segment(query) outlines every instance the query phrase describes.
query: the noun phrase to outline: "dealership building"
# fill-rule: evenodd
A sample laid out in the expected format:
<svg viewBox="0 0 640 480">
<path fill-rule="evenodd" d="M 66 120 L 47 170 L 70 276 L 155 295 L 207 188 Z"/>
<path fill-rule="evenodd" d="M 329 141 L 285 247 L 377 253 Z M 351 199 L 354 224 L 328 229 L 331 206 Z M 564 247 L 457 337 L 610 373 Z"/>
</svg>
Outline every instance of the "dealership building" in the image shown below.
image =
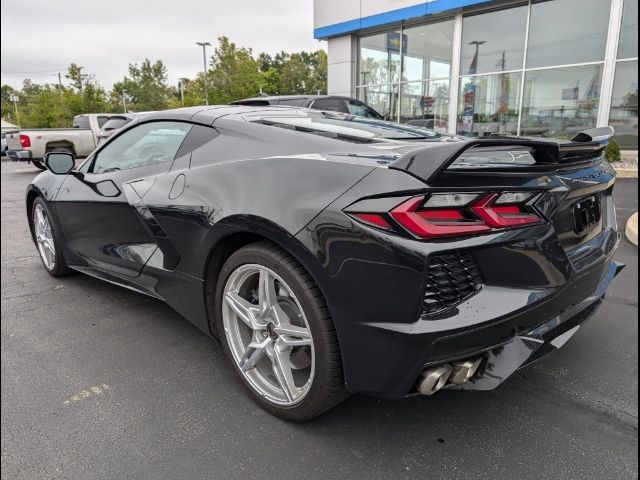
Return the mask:
<svg viewBox="0 0 640 480">
<path fill-rule="evenodd" d="M 419 2 L 415 0 L 314 0 L 314 37 L 328 41 L 328 89 L 330 94 L 353 96 L 363 100 L 391 120 L 465 135 L 486 136 L 495 134 L 570 137 L 582 129 L 612 124 L 623 149 L 638 149 L 638 0 L 550 0 L 544 1 L 430 0 Z"/>
</svg>

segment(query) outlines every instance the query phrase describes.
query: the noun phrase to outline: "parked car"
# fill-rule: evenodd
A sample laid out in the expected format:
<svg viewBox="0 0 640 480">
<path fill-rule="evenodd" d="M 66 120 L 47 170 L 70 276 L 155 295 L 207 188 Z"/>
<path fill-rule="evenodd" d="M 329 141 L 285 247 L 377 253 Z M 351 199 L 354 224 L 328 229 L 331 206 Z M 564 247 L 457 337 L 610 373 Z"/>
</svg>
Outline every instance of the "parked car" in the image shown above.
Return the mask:
<svg viewBox="0 0 640 480">
<path fill-rule="evenodd" d="M 383 116 L 369 106 L 359 100 L 348 97 L 331 95 L 292 95 L 288 96 L 267 96 L 251 98 L 232 102 L 231 105 L 271 106 L 275 105 L 297 107 L 311 108 L 317 110 L 332 111 L 360 116 L 368 118 L 378 119 L 382 120 Z"/>
<path fill-rule="evenodd" d="M 86 157 L 95 149 L 101 128 L 108 120 L 110 114 L 85 114 L 74 117 L 73 128 L 21 129 L 17 135 L 8 136 L 8 156 L 15 161 L 28 161 L 38 168 L 45 169 L 42 160 L 46 153 L 54 151 L 66 151 L 79 158 Z"/>
<path fill-rule="evenodd" d="M 7 143 L 6 132 L 2 131 L 1 133 L 0 150 L 2 156 L 5 156 L 8 148 Z"/>
<path fill-rule="evenodd" d="M 612 194 L 616 174 L 601 154 L 613 129 L 591 129 L 566 142 L 512 138 L 465 140 L 429 136 L 423 129 L 342 114 L 293 108 L 221 106 L 160 112 L 131 122 L 76 168 L 70 153 L 48 153 L 45 162 L 49 170 L 38 175 L 27 188 L 26 209 L 31 232 L 46 271 L 57 278 L 76 270 L 165 301 L 209 335 L 219 338 L 232 366 L 259 405 L 281 418 L 301 420 L 317 416 L 356 392 L 392 399 L 414 394 L 431 395 L 442 389 L 489 390 L 497 387 L 515 372 L 565 344 L 602 302 L 608 286 L 623 266 L 612 259 L 619 240 Z"/>
<path fill-rule="evenodd" d="M 112 135 L 118 130 L 125 126 L 135 118 L 135 114 L 131 113 L 122 113 L 124 114 L 110 115 L 102 126 L 102 127 L 98 136 L 97 145 L 101 145 L 103 143 Z"/>
</svg>

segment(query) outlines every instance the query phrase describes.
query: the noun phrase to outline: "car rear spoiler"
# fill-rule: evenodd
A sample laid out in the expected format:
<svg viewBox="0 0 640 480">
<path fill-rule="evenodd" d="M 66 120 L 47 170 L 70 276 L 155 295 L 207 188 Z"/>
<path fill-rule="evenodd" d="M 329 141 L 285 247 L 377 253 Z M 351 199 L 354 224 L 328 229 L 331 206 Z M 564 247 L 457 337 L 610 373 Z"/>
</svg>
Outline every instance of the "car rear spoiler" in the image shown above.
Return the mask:
<svg viewBox="0 0 640 480">
<path fill-rule="evenodd" d="M 614 133 L 613 127 L 602 127 L 583 131 L 579 133 L 570 141 L 563 141 L 517 137 L 490 137 L 490 138 L 438 144 L 412 151 L 398 158 L 389 168 L 404 171 L 430 183 L 457 160 L 466 151 L 473 148 L 480 148 L 484 151 L 494 148 L 503 151 L 512 147 L 517 150 L 528 149 L 531 156 L 536 163 L 530 167 L 536 170 L 540 168 L 558 167 L 573 163 L 577 163 L 599 157 Z M 491 168 L 492 171 L 509 171 L 514 169 L 507 165 L 500 168 Z M 518 171 L 522 171 L 522 167 L 518 167 Z"/>
</svg>

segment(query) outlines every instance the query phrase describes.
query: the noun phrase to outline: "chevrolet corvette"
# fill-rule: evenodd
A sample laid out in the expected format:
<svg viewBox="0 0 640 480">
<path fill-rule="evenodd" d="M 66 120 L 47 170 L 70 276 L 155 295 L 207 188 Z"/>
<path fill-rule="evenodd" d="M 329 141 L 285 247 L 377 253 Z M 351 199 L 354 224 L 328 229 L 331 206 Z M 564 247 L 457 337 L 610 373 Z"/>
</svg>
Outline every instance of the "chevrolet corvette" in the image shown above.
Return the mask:
<svg viewBox="0 0 640 480">
<path fill-rule="evenodd" d="M 57 277 L 80 272 L 162 300 L 206 333 L 219 340 L 235 372 L 259 405 L 274 415 L 291 420 L 313 419 L 354 393 L 394 399 L 412 395 L 431 395 L 443 389 L 487 390 L 496 388 L 512 374 L 564 345 L 601 304 L 607 287 L 623 266 L 612 259 L 619 240 L 612 194 L 616 175 L 602 154 L 613 131 L 608 127 L 582 131 L 571 140 L 495 137 L 472 139 L 444 135 L 425 129 L 337 113 L 275 106 L 212 106 L 165 111 L 137 117 L 78 165 L 68 152 L 50 152 L 45 159 L 46 168 L 26 189 L 26 208 L 31 233 L 46 272 Z"/>
</svg>

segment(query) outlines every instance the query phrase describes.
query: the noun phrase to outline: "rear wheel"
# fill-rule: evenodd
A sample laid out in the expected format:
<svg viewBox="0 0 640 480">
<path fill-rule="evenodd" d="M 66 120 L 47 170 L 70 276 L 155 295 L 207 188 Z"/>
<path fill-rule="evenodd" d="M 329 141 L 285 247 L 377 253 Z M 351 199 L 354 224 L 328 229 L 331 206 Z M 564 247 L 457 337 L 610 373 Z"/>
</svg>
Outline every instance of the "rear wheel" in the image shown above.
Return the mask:
<svg viewBox="0 0 640 480">
<path fill-rule="evenodd" d="M 260 406 L 276 416 L 290 420 L 305 420 L 317 416 L 346 398 L 340 353 L 335 330 L 322 294 L 305 270 L 288 254 L 274 245 L 260 242 L 245 247 L 232 254 L 223 267 L 216 291 L 216 298 L 218 330 L 226 353 L 232 361 L 236 370 Z"/>
<path fill-rule="evenodd" d="M 55 277 L 63 276 L 72 272 L 67 266 L 62 250 L 62 244 L 55 224 L 45 201 L 40 196 L 34 200 L 32 208 L 33 237 L 35 242 L 43 264 L 48 273 Z"/>
<path fill-rule="evenodd" d="M 42 161 L 38 160 L 31 160 L 32 165 L 41 170 L 46 170 L 46 167 Z"/>
</svg>

